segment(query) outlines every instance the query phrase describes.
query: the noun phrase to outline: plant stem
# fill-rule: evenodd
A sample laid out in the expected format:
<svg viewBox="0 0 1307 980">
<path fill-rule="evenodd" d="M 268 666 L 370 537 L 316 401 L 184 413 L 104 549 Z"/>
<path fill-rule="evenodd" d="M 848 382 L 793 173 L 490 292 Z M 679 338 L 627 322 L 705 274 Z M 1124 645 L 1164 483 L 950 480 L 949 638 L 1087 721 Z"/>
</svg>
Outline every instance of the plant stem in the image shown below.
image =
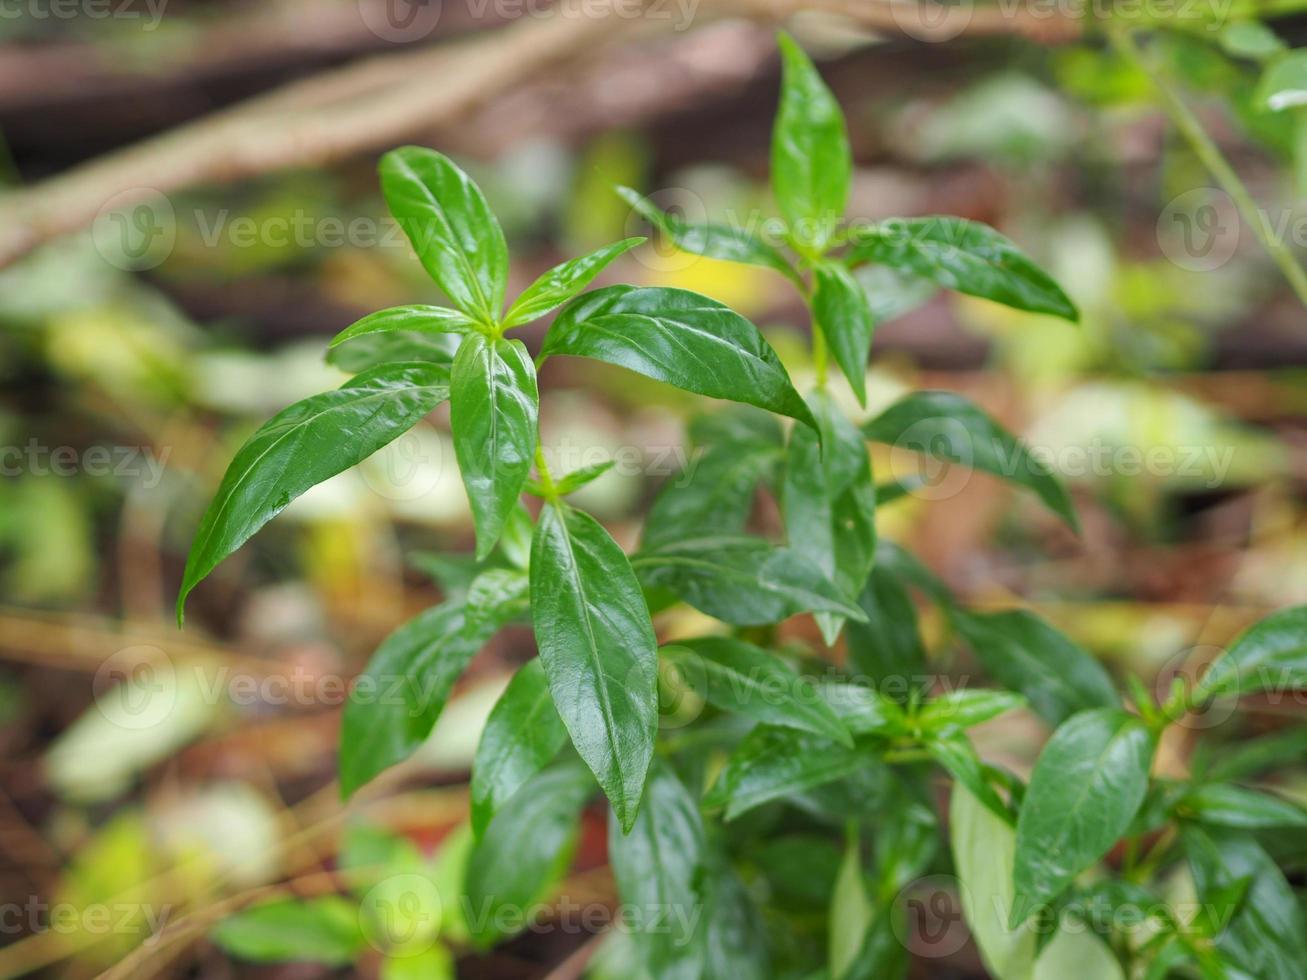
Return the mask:
<svg viewBox="0 0 1307 980">
<path fill-rule="evenodd" d="M 543 450 L 543 445 L 537 441 L 535 453 L 535 462 L 539 477 L 539 482 L 547 501 L 557 501 L 559 496 L 547 463 Z"/>
<path fill-rule="evenodd" d="M 1240 213 L 1273 261 L 1279 266 L 1301 303 L 1307 308 L 1307 275 L 1288 247 L 1271 233 L 1257 204 L 1238 175 L 1181 97 L 1146 57 L 1129 28 L 1112 28 L 1107 32 L 1114 48 L 1129 62 L 1148 77 L 1158 91 L 1167 114 L 1203 164 L 1235 203 Z"/>
<path fill-rule="evenodd" d="M 820 327 L 814 322 L 812 326 L 812 350 L 816 375 L 817 388 L 826 389 L 828 376 L 828 356 L 826 340 Z"/>
</svg>

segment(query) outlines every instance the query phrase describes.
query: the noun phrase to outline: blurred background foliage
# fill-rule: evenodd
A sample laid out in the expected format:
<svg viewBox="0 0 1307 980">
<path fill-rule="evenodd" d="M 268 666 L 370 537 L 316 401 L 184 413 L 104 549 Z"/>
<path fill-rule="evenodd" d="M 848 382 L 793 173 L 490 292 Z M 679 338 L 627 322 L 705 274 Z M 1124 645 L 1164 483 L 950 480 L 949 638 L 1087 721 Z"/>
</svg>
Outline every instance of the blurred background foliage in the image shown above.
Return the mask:
<svg viewBox="0 0 1307 980">
<path fill-rule="evenodd" d="M 376 859 L 448 883 L 465 809 L 464 779 L 482 721 L 513 669 L 533 653 L 528 630 L 512 630 L 481 654 L 425 750 L 342 812 L 333 783 L 335 736 L 345 685 L 391 626 L 466 582 L 472 532 L 443 413 L 374 458 L 299 499 L 197 593 L 185 635 L 167 622 L 190 534 L 236 445 L 273 411 L 346 377 L 322 356 L 326 339 L 368 309 L 441 299 L 383 213 L 369 152 L 319 168 L 281 168 L 233 184 L 189 186 L 153 203 L 165 229 L 136 252 L 103 228 L 59 237 L 0 271 L 0 444 L 6 453 L 0 491 L 0 894 L 5 902 L 131 905 L 137 916 L 166 909 L 175 942 L 137 947 L 153 928 L 4 926 L 0 977 L 40 968 L 58 976 L 89 976 L 137 950 L 130 974 L 237 975 L 206 934 L 232 897 L 299 895 L 322 914 L 272 909 L 266 942 L 298 936 L 332 969 L 376 971 L 376 939 L 336 877 Z M 987 406 L 1064 471 L 1085 521 L 1081 539 L 989 478 L 933 474 L 879 450 L 879 471 L 953 489 L 912 495 L 882 514 L 885 534 L 911 545 L 974 605 L 1033 603 L 1122 674 L 1152 679 L 1268 611 L 1307 598 L 1307 312 L 1166 112 L 1151 79 L 1095 30 L 1055 42 L 967 33 L 940 44 L 808 13 L 791 25 L 816 53 L 849 118 L 857 163 L 851 212 L 868 218 L 950 212 L 995 224 L 1056 275 L 1084 312 L 1079 329 L 871 270 L 863 275 L 879 315 L 868 414 L 913 386 L 956 388 Z M 409 134 L 458 157 L 485 189 L 520 261 L 510 293 L 564 256 L 643 230 L 611 186 L 631 184 L 691 216 L 740 221 L 766 206 L 767 131 L 779 76 L 766 23 L 721 18 L 686 31 L 637 39 L 495 98 L 458 122 Z M 171 2 L 152 30 L 141 17 L 0 18 L 0 175 L 14 191 L 67 167 L 286 82 L 391 47 L 364 27 L 354 2 L 244 4 Z M 1143 39 L 1152 68 L 1185 98 L 1263 209 L 1271 234 L 1299 253 L 1307 235 L 1307 59 L 1307 17 L 1295 5 L 1229 5 L 1201 22 L 1153 25 Z M 630 545 L 651 495 L 693 455 L 685 424 L 700 402 L 602 365 L 552 362 L 542 432 L 570 466 L 614 457 L 619 464 L 583 492 L 585 504 Z M 618 263 L 607 279 L 699 289 L 755 319 L 805 387 L 801 311 L 772 272 L 688 256 L 651 242 Z M 441 944 L 422 946 L 419 974 L 503 977 L 543 976 L 585 938 L 529 935 L 491 954 L 470 954 L 454 921 L 440 920 Z M 809 839 L 798 852 L 758 855 L 756 882 L 810 915 L 832 888 L 839 851 Z M 983 752 L 1023 772 L 1033 759 L 1040 722 L 1020 712 L 984 730 Z M 611 897 L 596 819 L 568 873 L 571 892 Z M 1276 731 L 1303 713 L 1293 699 L 1254 705 L 1221 728 L 1222 739 Z M 497 26 L 451 0 L 430 43 Z M 938 664 L 967 673 L 965 657 L 938 623 L 927 622 Z M 1302 754 L 1274 775 L 1280 790 L 1307 803 Z M 625 976 L 616 939 L 593 964 L 593 976 Z M 698 614 L 675 609 L 658 620 L 664 636 L 687 633 Z M 805 619 L 784 626 L 785 641 L 818 648 L 817 632 Z M 970 946 L 941 967 L 958 976 L 982 975 Z M 1174 744 L 1164 764 L 1189 765 L 1187 745 Z M 779 527 L 764 500 L 759 524 Z"/>
</svg>

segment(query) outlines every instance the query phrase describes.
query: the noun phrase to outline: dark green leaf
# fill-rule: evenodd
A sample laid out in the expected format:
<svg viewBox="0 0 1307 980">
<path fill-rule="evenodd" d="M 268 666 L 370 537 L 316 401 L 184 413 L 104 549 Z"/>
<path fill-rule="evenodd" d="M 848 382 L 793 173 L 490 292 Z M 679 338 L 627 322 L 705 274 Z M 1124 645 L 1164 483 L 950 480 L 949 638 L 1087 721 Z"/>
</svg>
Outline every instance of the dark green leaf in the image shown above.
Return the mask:
<svg viewBox="0 0 1307 980">
<path fill-rule="evenodd" d="M 245 909 L 219 923 L 209 936 L 229 954 L 244 960 L 264 963 L 313 962 L 339 968 L 350 963 L 366 948 L 356 906 L 342 897 L 332 895 L 309 899 L 277 899 Z"/>
<path fill-rule="evenodd" d="M 427 148 L 408 146 L 391 151 L 383 157 L 379 169 L 383 194 L 392 214 L 410 240 L 422 265 L 460 310 L 482 323 L 495 324 L 502 309 L 508 269 L 508 252 L 501 227 L 475 183 L 447 157 Z"/>
<path fill-rule="evenodd" d="M 858 600 L 858 605 L 866 617 L 866 623 L 849 623 L 847 631 L 847 644 L 850 672 L 900 703 L 905 702 L 912 689 L 922 689 L 928 682 L 928 672 L 923 644 L 919 633 L 917 611 L 905 586 L 894 568 L 883 560 L 874 565 Z"/>
<path fill-rule="evenodd" d="M 489 715 L 476 751 L 471 778 L 471 823 L 475 834 L 479 839 L 493 816 L 517 791 L 523 784 L 552 760 L 567 740 L 567 733 L 554 705 L 540 659 L 533 659 L 518 671 Z"/>
<path fill-rule="evenodd" d="M 650 199 L 627 187 L 617 187 L 617 193 L 637 213 L 684 251 L 717 259 L 772 268 L 798 284 L 799 278 L 793 267 L 780 251 L 745 230 L 722 224 L 690 224 L 671 214 L 664 212 Z"/>
<path fill-rule="evenodd" d="M 1002 685 L 1025 696 L 1035 711 L 1051 724 L 1057 725 L 1074 713 L 1088 708 L 1121 706 L 1120 698 L 1106 671 L 1092 656 L 1042 619 L 1025 610 L 1010 610 L 988 614 L 954 610 L 952 619 L 958 631 L 973 649 L 987 672 Z"/>
<path fill-rule="evenodd" d="M 466 874 L 467 920 L 473 938 L 480 946 L 489 946 L 498 939 L 529 924 L 524 918 L 530 907 L 544 899 L 569 866 L 577 837 L 579 814 L 593 791 L 593 780 L 582 766 L 571 760 L 538 772 L 496 813 L 470 855 Z"/>
<path fill-rule="evenodd" d="M 834 889 L 841 863 L 841 851 L 829 838 L 812 834 L 792 834 L 787 836 L 763 838 L 747 855 L 763 872 L 774 900 L 778 897 L 785 908 L 806 909 L 825 908 Z"/>
<path fill-rule="evenodd" d="M 469 332 L 474 323 L 462 312 L 446 308 L 426 305 L 409 305 L 380 310 L 361 319 L 339 333 L 331 341 L 328 347 L 333 348 L 360 337 L 380 333 L 398 332 L 441 335 L 448 334 L 460 335 Z"/>
<path fill-rule="evenodd" d="M 609 264 L 620 255 L 645 241 L 643 237 L 633 237 L 603 247 L 584 256 L 564 262 L 543 274 L 514 301 L 504 319 L 504 328 L 511 328 L 534 320 L 577 295 Z"/>
<path fill-rule="evenodd" d="M 325 357 L 326 362 L 343 371 L 357 373 L 382 365 L 398 362 L 431 361 L 450 368 L 463 335 L 452 333 L 414 333 L 396 332 L 369 333 L 329 349 Z"/>
<path fill-rule="evenodd" d="M 558 315 L 545 340 L 542 355 L 563 354 L 588 357 L 616 365 L 696 393 L 756 406 L 812 424 L 809 410 L 792 385 L 778 357 L 753 324 L 720 303 L 690 291 L 658 287 L 639 288 L 625 285 L 603 288 L 578 298 Z"/>
<path fill-rule="evenodd" d="M 1205 770 L 1206 777 L 1215 780 L 1241 780 L 1280 767 L 1298 763 L 1307 757 L 1307 726 L 1286 730 L 1229 746 Z"/>
<path fill-rule="evenodd" d="M 351 690 L 342 718 L 339 764 L 342 794 L 347 797 L 382 771 L 408 757 L 429 736 L 455 682 L 475 654 L 503 624 L 526 610 L 526 580 L 523 574 L 494 569 L 475 579 L 465 600 L 448 602 L 423 612 L 393 632 L 382 642 Z"/>
<path fill-rule="evenodd" d="M 1208 824 L 1229 827 L 1251 829 L 1307 826 L 1307 811 L 1290 802 L 1271 795 L 1228 784 L 1215 783 L 1196 786 L 1185 792 L 1177 802 L 1177 814 Z"/>
<path fill-rule="evenodd" d="M 696 446 L 708 448 L 717 447 L 761 449 L 780 450 L 783 444 L 783 435 L 780 422 L 773 414 L 751 406 L 731 404 L 723 406 L 715 406 L 712 412 L 697 415 L 690 420 L 689 430 L 692 441 Z"/>
<path fill-rule="evenodd" d="M 304 491 L 358 463 L 407 431 L 449 395 L 449 369 L 434 363 L 403 363 L 380 366 L 357 376 L 338 389 L 310 397 L 283 410 L 258 429 L 237 452 L 199 526 L 189 554 L 177 602 L 178 623 L 182 622 L 185 598 L 208 573 Z"/>
<path fill-rule="evenodd" d="M 1077 322 L 1078 310 L 1054 280 L 1019 250 L 1014 243 L 987 225 L 955 217 L 930 216 L 910 219 L 893 219 L 870 228 L 860 228 L 851 240 L 852 247 L 846 259 L 852 264 L 875 262 L 902 269 L 948 288 L 1026 311 L 1049 314 Z"/>
<path fill-rule="evenodd" d="M 1025 704 L 1025 698 L 1010 692 L 984 689 L 958 689 L 944 694 L 930 701 L 918 712 L 918 721 L 924 729 L 931 731 L 968 728 L 982 723 Z"/>
<path fill-rule="evenodd" d="M 1228 924 L 1217 933 L 1216 944 L 1226 961 L 1236 965 L 1248 976 L 1263 980 L 1300 980 L 1307 975 L 1307 927 L 1295 893 L 1275 863 L 1251 836 L 1238 831 L 1189 827 L 1182 836 L 1200 902 L 1220 902 L 1224 907 L 1213 910 L 1215 919 L 1228 919 Z M 1230 888 L 1245 878 L 1251 881 L 1236 908 L 1229 898 Z"/>
<path fill-rule="evenodd" d="M 843 216 L 849 190 L 852 161 L 843 115 L 838 104 L 803 50 L 784 32 L 778 38 L 784 66 L 781 97 L 772 137 L 771 160 L 771 182 L 778 205 L 790 226 L 791 239 L 800 251 L 809 254 L 823 252 Z"/>
<path fill-rule="evenodd" d="M 1009 923 L 1015 928 L 1024 922 L 1037 905 L 1052 900 L 1084 870 L 1102 858 L 1126 830 L 1145 797 L 1154 747 L 1153 737 L 1138 719 L 1119 710 L 1097 709 L 1078 713 L 1056 730 L 1038 758 L 1018 816 L 1014 878 L 1016 892 Z"/>
<path fill-rule="evenodd" d="M 782 502 L 787 535 L 792 551 L 810 560 L 836 588 L 837 593 L 851 600 L 862 590 L 875 558 L 875 490 L 866 446 L 853 425 L 824 392 L 816 392 L 809 401 L 818 429 L 795 426 L 787 450 Z M 844 619 L 818 611 L 817 620 L 827 644 L 835 643 Z"/>
<path fill-rule="evenodd" d="M 738 534 L 743 530 L 750 514 L 757 486 L 772 469 L 780 456 L 778 448 L 749 443 L 733 447 L 720 447 L 692 457 L 683 473 L 670 479 L 653 502 L 646 519 L 642 537 L 642 548 L 655 551 L 662 544 L 670 544 L 698 536 L 706 527 L 719 534 Z"/>
<path fill-rule="evenodd" d="M 1218 696 L 1245 694 L 1260 691 L 1285 691 L 1307 686 L 1307 606 L 1297 606 L 1268 616 L 1244 632 L 1224 655 L 1215 660 L 1203 676 L 1192 695 L 1192 701 L 1201 702 Z"/>
<path fill-rule="evenodd" d="M 928 737 L 926 747 L 932 757 L 960 784 L 970 793 L 978 799 L 995 815 L 1011 823 L 1011 814 L 989 782 L 983 764 L 969 738 L 958 730 L 949 730 Z"/>
<path fill-rule="evenodd" d="M 638 553 L 631 562 L 646 587 L 666 588 L 691 605 L 716 618 L 738 626 L 771 624 L 805 611 L 827 611 L 854 619 L 864 618 L 860 610 L 847 601 L 814 563 L 789 549 L 779 548 L 761 539 L 744 536 L 724 536 L 692 539 L 661 545 L 656 550 Z"/>
<path fill-rule="evenodd" d="M 848 730 L 811 682 L 798 674 L 771 653 L 743 641 L 727 637 L 708 637 L 681 641 L 663 650 L 664 657 L 677 664 L 691 677 L 702 678 L 704 697 L 715 706 L 762 722 L 805 730 L 852 747 L 852 739 Z"/>
<path fill-rule="evenodd" d="M 905 715 L 897 702 L 869 687 L 858 684 L 834 680 L 820 682 L 818 688 L 823 698 L 852 734 L 900 734 L 907 732 Z"/>
<path fill-rule="evenodd" d="M 876 767 L 877 761 L 867 751 L 847 747 L 820 737 L 777 726 L 759 725 L 750 732 L 733 753 L 703 804 L 710 808 L 725 807 L 725 819 L 729 821 L 766 802 L 841 779 L 860 769 Z"/>
<path fill-rule="evenodd" d="M 848 380 L 860 405 L 866 405 L 866 374 L 874 325 L 871 309 L 865 292 L 845 266 L 832 262 L 818 262 L 813 267 L 814 290 L 812 300 L 813 317 L 817 328 L 821 330 L 837 363 Z"/>
<path fill-rule="evenodd" d="M 645 600 L 625 555 L 604 529 L 589 516 L 558 504 L 546 506 L 539 517 L 531 555 L 531 598 L 535 635 L 557 710 L 581 757 L 589 765 L 626 829 L 633 825 L 653 750 L 658 715 L 656 642 Z"/>
<path fill-rule="evenodd" d="M 621 900 L 627 908 L 639 910 L 644 917 L 635 924 L 634 935 L 642 962 L 652 977 L 695 980 L 701 976 L 705 931 L 702 921 L 705 853 L 705 831 L 697 803 L 667 764 L 662 761 L 652 767 L 642 808 L 628 834 L 614 811 L 608 836 L 609 858 Z"/>
<path fill-rule="evenodd" d="M 711 847 L 703 887 L 706 892 L 704 917 L 706 930 L 703 972 L 703 978 L 729 977 L 733 980 L 769 980 L 774 976 L 769 963 L 767 925 L 748 890 L 722 854 Z"/>
<path fill-rule="evenodd" d="M 494 546 L 527 481 L 537 443 L 538 391 L 533 361 L 522 342 L 514 340 L 492 340 L 478 333 L 467 336 L 455 357 L 451 386 L 451 426 L 456 455 L 474 518 L 478 559 L 486 558 Z"/>
<path fill-rule="evenodd" d="M 1065 521 L 1074 530 L 1078 530 L 1078 520 L 1066 489 L 1046 465 L 1030 453 L 1023 444 L 967 399 L 947 391 L 917 391 L 904 397 L 864 425 L 863 432 L 871 440 L 919 452 L 937 459 L 961 464 L 989 473 L 1033 491 L 1046 506 Z"/>
</svg>

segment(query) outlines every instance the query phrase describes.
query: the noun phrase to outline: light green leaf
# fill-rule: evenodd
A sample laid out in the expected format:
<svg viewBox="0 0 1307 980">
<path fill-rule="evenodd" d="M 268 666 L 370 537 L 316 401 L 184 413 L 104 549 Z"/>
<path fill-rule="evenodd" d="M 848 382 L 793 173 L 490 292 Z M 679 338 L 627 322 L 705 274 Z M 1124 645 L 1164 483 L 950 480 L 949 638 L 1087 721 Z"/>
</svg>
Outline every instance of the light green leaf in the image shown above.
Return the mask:
<svg viewBox="0 0 1307 980">
<path fill-rule="evenodd" d="M 680 641 L 662 650 L 664 658 L 681 666 L 685 675 L 702 680 L 703 694 L 714 706 L 763 722 L 811 732 L 852 747 L 852 739 L 849 732 L 812 682 L 798 674 L 774 655 L 749 643 L 729 637 L 707 637 Z"/>
<path fill-rule="evenodd" d="M 1054 280 L 1019 250 L 1015 244 L 988 225 L 950 216 L 930 216 L 910 219 L 892 219 L 875 226 L 859 228 L 851 238 L 851 248 L 845 259 L 851 266 L 870 261 L 904 270 L 948 288 L 1023 310 L 1078 321 L 1079 311 Z"/>
<path fill-rule="evenodd" d="M 531 555 L 531 605 L 537 643 L 557 710 L 581 757 L 593 771 L 624 827 L 633 825 L 653 750 L 658 717 L 656 642 L 646 602 L 628 560 L 606 531 L 589 516 L 557 503 L 546 506 L 539 517 Z"/>
<path fill-rule="evenodd" d="M 567 733 L 554 706 L 542 664 L 538 658 L 530 661 L 518 671 L 491 712 L 477 748 L 471 779 L 471 824 L 478 839 L 497 810 L 516 793 L 523 784 L 552 760 L 567 740 Z"/>
<path fill-rule="evenodd" d="M 1041 951 L 1036 961 L 1032 980 L 1064 980 L 1070 976 L 1091 977 L 1095 980 L 1125 980 L 1126 976 L 1117 958 L 1106 944 L 1094 934 L 1087 932 L 1073 932 L 1062 928 L 1056 934 Z"/>
<path fill-rule="evenodd" d="M 407 431 L 449 395 L 449 372 L 439 364 L 414 362 L 383 365 L 360 374 L 336 390 L 313 396 L 286 408 L 260 427 L 236 454 L 202 520 L 192 544 L 177 601 L 178 623 L 182 622 L 186 596 L 215 567 L 305 490 L 355 465 Z"/>
<path fill-rule="evenodd" d="M 388 767 L 408 757 L 428 737 L 444 706 L 452 686 L 473 656 L 503 624 L 526 611 L 526 582 L 524 574 L 495 569 L 475 579 L 465 600 L 448 602 L 420 614 L 386 637 L 351 690 L 342 718 L 339 764 L 342 794 L 346 797 Z"/>
<path fill-rule="evenodd" d="M 308 899 L 278 899 L 245 909 L 219 923 L 209 937 L 228 953 L 240 959 L 262 963 L 313 962 L 339 968 L 351 963 L 366 947 L 355 905 L 343 898 L 334 895 Z"/>
<path fill-rule="evenodd" d="M 608 265 L 620 255 L 645 241 L 643 237 L 633 237 L 603 247 L 584 256 L 561 263 L 540 276 L 514 301 L 504 319 L 504 328 L 512 328 L 534 320 L 577 295 Z"/>
<path fill-rule="evenodd" d="M 805 611 L 829 612 L 857 620 L 864 614 L 848 601 L 813 562 L 790 549 L 779 548 L 762 539 L 745 536 L 722 536 L 691 539 L 661 545 L 655 550 L 641 552 L 632 558 L 632 566 L 648 588 L 667 588 L 684 601 L 715 618 L 739 626 L 771 624 Z"/>
<path fill-rule="evenodd" d="M 1067 490 L 1046 465 L 1030 453 L 1023 444 L 967 399 L 947 391 L 917 391 L 904 397 L 864 425 L 863 432 L 868 439 L 984 471 L 1030 490 L 1074 530 L 1078 530 L 1078 521 Z"/>
<path fill-rule="evenodd" d="M 1219 696 L 1244 694 L 1267 690 L 1276 691 L 1291 690 L 1307 686 L 1307 605 L 1282 610 L 1258 622 L 1241 635 L 1224 655 L 1215 660 L 1203 676 L 1192 694 L 1192 701 L 1199 703 Z"/>
<path fill-rule="evenodd" d="M 1072 714 L 1088 708 L 1121 706 L 1120 697 L 1106 671 L 1091 655 L 1045 621 L 1024 609 L 985 614 L 954 609 L 950 617 L 957 630 L 973 649 L 989 675 L 1006 687 L 1024 695 L 1038 714 L 1051 724 L 1058 725 Z"/>
<path fill-rule="evenodd" d="M 996 816 L 1010 823 L 1011 814 L 989 782 L 982 762 L 969 738 L 962 732 L 956 729 L 948 729 L 942 732 L 933 733 L 927 738 L 926 747 L 930 755 L 962 786 L 985 805 Z"/>
<path fill-rule="evenodd" d="M 644 802 L 633 826 L 626 832 L 614 810 L 608 835 L 609 857 L 621 901 L 630 909 L 640 910 L 644 918 L 636 922 L 633 932 L 639 956 L 651 976 L 673 980 L 698 980 L 701 974 L 705 935 L 702 919 L 705 866 L 705 833 L 699 807 L 667 763 L 659 761 L 651 770 Z"/>
<path fill-rule="evenodd" d="M 422 951 L 409 955 L 387 956 L 381 963 L 379 980 L 457 980 L 456 964 L 453 955 L 446 946 L 438 943 Z"/>
<path fill-rule="evenodd" d="M 951 729 L 965 729 L 982 723 L 1025 704 L 1025 697 L 1006 691 L 979 689 L 960 689 L 945 693 L 924 705 L 918 713 L 918 721 L 923 728 L 929 731 L 939 731 Z"/>
<path fill-rule="evenodd" d="M 550 767 L 533 776 L 495 815 L 469 857 L 466 876 L 467 921 L 472 936 L 479 946 L 487 947 L 505 935 L 529 925 L 525 918 L 531 906 L 543 900 L 569 866 L 577 837 L 580 812 L 593 791 L 593 780 L 582 766 L 572 761 Z"/>
<path fill-rule="evenodd" d="M 608 460 L 603 462 L 585 466 L 554 479 L 553 493 L 564 496 L 574 492 L 587 485 L 606 473 L 614 466 L 614 460 Z M 547 499 L 549 495 L 544 486 L 535 481 L 529 481 L 528 487 L 534 493 Z"/>
<path fill-rule="evenodd" d="M 906 716 L 898 703 L 874 689 L 863 685 L 830 679 L 820 682 L 818 688 L 823 698 L 843 724 L 853 735 L 874 734 L 907 734 Z"/>
<path fill-rule="evenodd" d="M 1307 49 L 1296 49 L 1272 61 L 1265 70 L 1257 88 L 1256 100 L 1274 113 L 1307 105 Z"/>
<path fill-rule="evenodd" d="M 698 294 L 677 288 L 619 286 L 605 287 L 578 298 L 561 312 L 552 325 L 541 355 L 579 355 L 610 363 L 695 393 L 753 405 L 812 424 L 809 410 L 793 387 L 778 357 L 753 324 L 722 304 Z"/>
<path fill-rule="evenodd" d="M 617 194 L 641 216 L 684 251 L 716 259 L 771 268 L 797 283 L 801 282 L 797 273 L 782 252 L 742 229 L 720 224 L 690 224 L 671 214 L 664 212 L 650 199 L 627 187 L 617 187 Z"/>
<path fill-rule="evenodd" d="M 446 308 L 427 305 L 409 305 L 380 310 L 366 316 L 339 333 L 331 341 L 328 347 L 333 348 L 362 336 L 392 332 L 445 335 L 443 334 L 467 334 L 474 324 L 464 313 Z"/>
<path fill-rule="evenodd" d="M 861 843 L 856 828 L 847 833 L 844 854 L 830 901 L 828 943 L 828 961 L 830 977 L 843 978 L 856 960 L 864 938 L 877 912 L 867 892 L 862 863 Z"/>
<path fill-rule="evenodd" d="M 1150 766 L 1155 745 L 1152 737 L 1140 720 L 1119 710 L 1099 709 L 1078 713 L 1056 730 L 1038 758 L 1018 816 L 1014 878 L 1016 892 L 1009 923 L 1014 928 L 1026 920 L 1035 907 L 1056 897 L 1076 876 L 1102 858 L 1127 829 L 1147 791 Z"/>
<path fill-rule="evenodd" d="M 813 267 L 814 290 L 812 300 L 813 320 L 824 336 L 836 362 L 849 382 L 860 405 L 866 406 L 866 374 L 874 326 L 871 308 L 865 291 L 845 266 L 834 262 L 818 262 Z"/>
<path fill-rule="evenodd" d="M 1243 21 L 1227 25 L 1220 33 L 1219 39 L 1222 49 L 1231 56 L 1261 61 L 1267 60 L 1285 51 L 1286 46 L 1269 27 L 1257 21 Z"/>
<path fill-rule="evenodd" d="M 496 323 L 503 305 L 508 269 L 508 252 L 501 227 L 473 180 L 445 156 L 427 148 L 406 146 L 385 154 L 379 167 L 382 190 L 391 213 L 410 240 L 422 265 L 459 309 L 473 319 L 486 324 Z"/>
<path fill-rule="evenodd" d="M 451 425 L 456 456 L 475 522 L 478 560 L 483 559 L 491 552 L 528 479 L 537 442 L 539 398 L 534 364 L 524 345 L 518 340 L 492 340 L 478 333 L 467 336 L 454 361 L 451 385 Z"/>
<path fill-rule="evenodd" d="M 806 254 L 818 254 L 827 247 L 844 213 L 849 191 L 852 161 L 843 113 L 810 60 L 793 39 L 783 32 L 778 38 L 783 64 L 781 100 L 772 134 L 771 161 L 771 182 L 778 206 L 790 226 L 790 235 L 798 250 Z"/>
</svg>

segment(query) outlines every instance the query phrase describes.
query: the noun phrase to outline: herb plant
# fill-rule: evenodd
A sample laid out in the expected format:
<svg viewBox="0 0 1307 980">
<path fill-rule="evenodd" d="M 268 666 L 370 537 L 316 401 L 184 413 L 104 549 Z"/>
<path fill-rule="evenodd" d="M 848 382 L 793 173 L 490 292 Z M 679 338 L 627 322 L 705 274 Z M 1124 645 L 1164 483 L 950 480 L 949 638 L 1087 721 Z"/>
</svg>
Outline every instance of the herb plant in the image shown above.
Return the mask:
<svg viewBox="0 0 1307 980">
<path fill-rule="evenodd" d="M 595 974 L 657 978 L 826 977 L 836 980 L 905 976 L 916 931 L 907 918 L 918 883 L 946 874 L 988 969 L 996 978 L 1170 976 L 1287 978 L 1307 976 L 1307 941 L 1297 897 L 1273 856 L 1307 817 L 1297 806 L 1239 784 L 1303 745 L 1300 733 L 1210 759 L 1182 781 L 1151 774 L 1164 732 L 1214 700 L 1307 683 L 1307 606 L 1278 613 L 1249 630 L 1195 682 L 1177 684 L 1160 701 L 1129 677 L 1127 700 L 1103 665 L 1046 621 L 1026 610 L 968 610 L 909 552 L 877 535 L 876 513 L 910 488 L 873 479 L 869 441 L 988 471 L 1025 489 L 1074 530 L 1071 498 L 1051 470 L 973 403 L 946 391 L 912 392 L 858 427 L 831 396 L 831 361 L 862 404 L 875 316 L 855 269 L 868 264 L 1010 306 L 1075 321 L 1076 308 L 1054 281 L 993 228 L 952 217 L 846 222 L 851 160 L 842 111 L 805 54 L 782 35 L 783 86 L 772 146 L 772 186 L 786 233 L 778 243 L 733 226 L 688 224 L 625 188 L 619 192 L 663 235 L 688 252 L 763 266 L 789 279 L 811 310 L 817 387 L 804 398 L 755 326 L 722 304 L 687 290 L 620 285 L 582 292 L 603 267 L 643 239 L 627 239 L 549 270 L 504 310 L 509 255 L 499 226 L 476 185 L 444 155 L 411 146 L 386 154 L 379 170 L 387 203 L 452 307 L 406 306 L 371 314 L 332 340 L 333 360 L 359 372 L 340 388 L 296 403 L 262 426 L 238 452 L 196 534 L 177 605 L 218 564 L 305 489 L 365 459 L 448 399 L 456 454 L 474 517 L 479 572 L 464 592 L 402 624 L 378 649 L 352 691 L 340 732 L 340 786 L 347 797 L 424 741 L 467 662 L 505 624 L 529 618 L 540 654 L 514 676 L 488 720 L 472 768 L 470 830 L 459 937 L 483 949 L 524 924 L 503 914 L 546 897 L 567 865 L 582 812 L 599 789 L 610 804 L 609 858 L 623 906 L 639 911 L 625 945 L 615 940 Z M 550 473 L 538 432 L 538 368 L 552 356 L 590 357 L 737 407 L 716 407 L 691 427 L 703 458 L 651 504 L 639 549 L 629 557 L 600 524 L 565 499 L 604 469 Z M 1025 705 L 1053 731 L 1027 782 L 979 758 L 967 729 Z M 936 607 L 945 626 L 971 649 L 993 687 L 957 687 L 928 655 L 918 625 L 917 599 Z M 682 601 L 721 622 L 719 629 L 660 648 L 651 614 Z M 827 646 L 847 649 L 841 667 L 827 650 L 777 648 L 775 623 L 811 613 Z M 258 917 L 296 915 L 280 908 L 230 919 L 217 938 L 239 954 L 257 958 Z M 778 499 L 785 542 L 749 532 L 758 489 Z M 511 331 L 561 307 L 535 358 Z M 329 928 L 336 963 L 351 959 L 359 943 Z M 946 820 L 934 792 L 941 773 L 951 779 Z M 692 724 L 669 723 L 690 706 Z"/>
</svg>

